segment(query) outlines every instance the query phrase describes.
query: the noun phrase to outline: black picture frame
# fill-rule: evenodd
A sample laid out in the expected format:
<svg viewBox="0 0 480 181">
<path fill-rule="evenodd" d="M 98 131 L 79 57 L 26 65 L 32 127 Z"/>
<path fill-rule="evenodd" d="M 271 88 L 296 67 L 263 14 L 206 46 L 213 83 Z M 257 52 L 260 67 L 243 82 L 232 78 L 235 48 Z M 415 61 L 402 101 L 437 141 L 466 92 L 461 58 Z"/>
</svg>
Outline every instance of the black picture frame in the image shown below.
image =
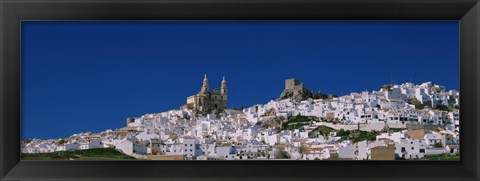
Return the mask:
<svg viewBox="0 0 480 181">
<path fill-rule="evenodd" d="M 0 37 L 1 43 L 0 56 L 0 180 L 7 180 L 436 180 L 453 180 L 462 181 L 479 180 L 480 151 L 479 131 L 479 118 L 480 22 L 480 5 L 477 0 L 298 0 L 115 0 L 0 0 Z M 460 64 L 461 136 L 461 161 L 335 161 L 208 161 L 204 162 L 186 161 L 20 161 L 20 147 L 20 24 L 21 20 L 460 20 Z"/>
</svg>

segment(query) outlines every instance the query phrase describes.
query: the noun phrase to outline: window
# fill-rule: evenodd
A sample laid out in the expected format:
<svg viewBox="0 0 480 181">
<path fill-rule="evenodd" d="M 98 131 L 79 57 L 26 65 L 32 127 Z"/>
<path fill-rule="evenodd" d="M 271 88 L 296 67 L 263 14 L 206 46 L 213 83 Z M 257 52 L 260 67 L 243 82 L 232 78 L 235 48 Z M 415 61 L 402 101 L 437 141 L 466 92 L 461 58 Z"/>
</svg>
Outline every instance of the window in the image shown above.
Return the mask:
<svg viewBox="0 0 480 181">
<path fill-rule="evenodd" d="M 407 151 L 406 150 L 405 147 L 402 147 L 401 150 L 403 152 Z"/>
<path fill-rule="evenodd" d="M 411 147 L 412 150 L 414 150 L 414 147 Z"/>
</svg>

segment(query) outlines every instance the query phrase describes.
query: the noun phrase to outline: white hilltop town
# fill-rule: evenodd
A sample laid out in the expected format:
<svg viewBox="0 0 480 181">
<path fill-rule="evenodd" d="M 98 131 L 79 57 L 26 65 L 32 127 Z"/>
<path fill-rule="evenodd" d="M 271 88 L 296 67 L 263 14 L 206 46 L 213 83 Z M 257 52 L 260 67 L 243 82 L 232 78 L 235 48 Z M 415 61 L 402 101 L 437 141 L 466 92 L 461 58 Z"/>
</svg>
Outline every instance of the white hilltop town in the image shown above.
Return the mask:
<svg viewBox="0 0 480 181">
<path fill-rule="evenodd" d="M 328 95 L 311 91 L 296 79 L 286 79 L 285 88 L 278 99 L 274 99 L 266 103 L 239 109 L 227 109 L 227 81 L 223 77 L 220 90 L 209 88 L 206 74 L 200 92 L 187 98 L 186 103 L 177 110 L 171 110 L 159 113 L 152 113 L 133 118 L 126 118 L 126 126 L 115 130 L 107 130 L 100 133 L 79 133 L 63 139 L 52 139 L 46 140 L 34 139 L 22 141 L 21 153 L 43 153 L 101 148 L 112 148 L 137 159 L 160 160 L 272 160 L 276 159 L 289 160 L 405 160 L 424 159 L 433 155 L 459 155 L 459 92 L 455 90 L 446 91 L 443 86 L 427 82 L 418 85 L 410 83 L 382 85 L 377 91 L 354 92 L 342 96 Z"/>
</svg>

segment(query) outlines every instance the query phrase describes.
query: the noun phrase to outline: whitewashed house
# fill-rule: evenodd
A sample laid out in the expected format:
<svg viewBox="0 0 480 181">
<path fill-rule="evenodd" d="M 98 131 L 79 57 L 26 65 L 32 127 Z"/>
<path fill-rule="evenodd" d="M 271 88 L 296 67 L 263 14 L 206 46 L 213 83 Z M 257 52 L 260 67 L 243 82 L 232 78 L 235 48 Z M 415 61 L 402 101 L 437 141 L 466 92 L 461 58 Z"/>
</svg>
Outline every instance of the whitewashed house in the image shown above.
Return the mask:
<svg viewBox="0 0 480 181">
<path fill-rule="evenodd" d="M 133 142 L 133 152 L 134 154 L 143 155 L 151 154 L 151 146 L 150 141 L 137 141 Z"/>
<path fill-rule="evenodd" d="M 424 157 L 425 155 L 427 146 L 424 140 L 418 139 L 412 139 L 404 138 L 399 142 L 395 142 L 395 154 L 397 158 L 412 159 L 420 159 Z"/>
<path fill-rule="evenodd" d="M 445 136 L 441 134 L 437 133 L 429 133 L 425 134 L 425 137 L 424 137 L 429 147 L 433 147 L 434 145 L 438 143 L 442 145 L 443 148 L 445 145 L 445 141 L 444 143 L 445 137 Z"/>
<path fill-rule="evenodd" d="M 115 148 L 119 150 L 128 155 L 132 155 L 133 153 L 133 143 L 132 141 L 128 139 L 125 139 L 119 142 L 119 143 L 115 145 Z"/>
</svg>

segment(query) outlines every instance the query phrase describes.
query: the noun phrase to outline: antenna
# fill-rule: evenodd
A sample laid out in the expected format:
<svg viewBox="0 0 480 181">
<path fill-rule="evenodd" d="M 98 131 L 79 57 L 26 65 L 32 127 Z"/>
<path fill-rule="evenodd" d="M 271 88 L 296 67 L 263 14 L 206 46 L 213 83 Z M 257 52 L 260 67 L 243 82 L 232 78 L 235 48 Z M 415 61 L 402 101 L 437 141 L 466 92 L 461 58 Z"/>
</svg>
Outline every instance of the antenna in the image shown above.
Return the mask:
<svg viewBox="0 0 480 181">
<path fill-rule="evenodd" d="M 391 73 L 390 77 L 391 81 L 390 79 L 390 84 L 393 84 L 393 73 Z"/>
</svg>

